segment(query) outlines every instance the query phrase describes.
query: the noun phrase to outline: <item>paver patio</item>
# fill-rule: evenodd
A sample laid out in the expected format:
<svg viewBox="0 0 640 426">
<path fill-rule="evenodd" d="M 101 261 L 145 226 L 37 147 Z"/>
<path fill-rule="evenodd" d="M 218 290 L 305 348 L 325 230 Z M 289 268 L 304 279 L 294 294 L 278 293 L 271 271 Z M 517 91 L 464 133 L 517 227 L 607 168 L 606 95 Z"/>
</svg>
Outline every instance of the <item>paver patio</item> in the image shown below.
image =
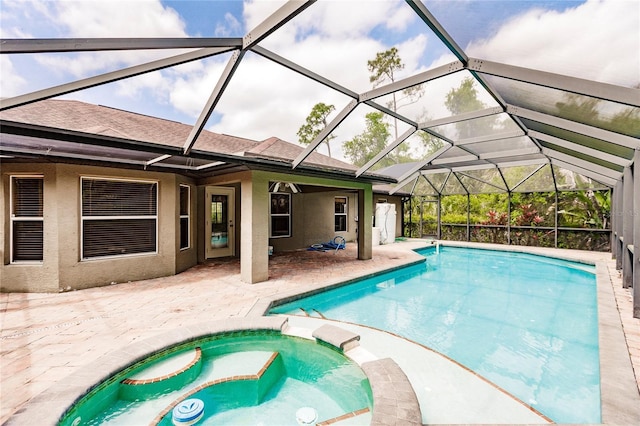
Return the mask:
<svg viewBox="0 0 640 426">
<path fill-rule="evenodd" d="M 113 285 L 105 287 L 54 294 L 0 293 L 0 422 L 4 423 L 10 416 L 33 397 L 56 383 L 80 367 L 115 349 L 165 331 L 204 321 L 246 316 L 259 301 L 318 288 L 400 266 L 421 259 L 411 249 L 424 246 L 425 242 L 407 242 L 374 247 L 373 260 L 357 261 L 355 244 L 348 244 L 347 249 L 334 252 L 299 251 L 275 255 L 270 258 L 270 280 L 254 285 L 240 282 L 239 259 L 216 260 L 195 267 L 175 276 Z M 614 288 L 639 389 L 640 382 L 640 320 L 631 317 L 631 297 L 628 289 L 622 289 L 621 280 L 609 253 L 584 253 L 583 256 L 606 261 Z"/>
</svg>

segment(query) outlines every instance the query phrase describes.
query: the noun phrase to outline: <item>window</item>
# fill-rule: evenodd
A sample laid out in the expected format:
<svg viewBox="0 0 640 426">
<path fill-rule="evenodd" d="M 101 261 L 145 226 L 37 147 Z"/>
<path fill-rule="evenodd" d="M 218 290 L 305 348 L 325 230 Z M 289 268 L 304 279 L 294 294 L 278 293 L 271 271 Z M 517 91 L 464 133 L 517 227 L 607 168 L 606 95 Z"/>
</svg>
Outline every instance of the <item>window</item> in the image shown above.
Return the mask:
<svg viewBox="0 0 640 426">
<path fill-rule="evenodd" d="M 347 197 L 335 197 L 335 232 L 347 232 Z"/>
<path fill-rule="evenodd" d="M 270 238 L 287 237 L 291 237 L 291 196 L 287 193 L 271 193 L 270 216 Z"/>
<path fill-rule="evenodd" d="M 82 225 L 82 258 L 86 259 L 109 256 L 116 256 L 157 252 L 157 182 L 129 181 L 110 179 L 82 178 L 81 182 L 82 192 L 82 205 L 81 209 Z"/>
<path fill-rule="evenodd" d="M 180 185 L 180 245 L 180 249 L 188 249 L 190 246 L 190 187 L 186 185 Z"/>
<path fill-rule="evenodd" d="M 43 261 L 43 176 L 12 176 L 11 181 L 11 262 L 34 261 L 39 262 Z"/>
</svg>

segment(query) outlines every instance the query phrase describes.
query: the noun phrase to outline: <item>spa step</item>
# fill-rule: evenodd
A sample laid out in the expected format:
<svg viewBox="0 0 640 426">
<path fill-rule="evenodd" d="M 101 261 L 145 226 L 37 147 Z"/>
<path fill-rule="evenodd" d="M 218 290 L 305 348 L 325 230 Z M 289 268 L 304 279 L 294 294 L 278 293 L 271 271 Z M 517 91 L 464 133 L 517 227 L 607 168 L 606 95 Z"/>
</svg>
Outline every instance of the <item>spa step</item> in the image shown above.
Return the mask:
<svg viewBox="0 0 640 426">
<path fill-rule="evenodd" d="M 229 385 L 237 384 L 243 386 L 235 389 L 235 393 L 239 392 L 244 395 L 255 395 L 254 405 L 259 404 L 275 384 L 280 381 L 284 373 L 284 367 L 281 355 L 277 352 L 250 351 L 223 355 L 213 360 L 213 365 L 218 364 L 218 369 L 225 374 L 208 375 L 209 380 L 193 388 L 179 397 L 163 410 L 159 414 L 151 423 L 151 425 L 158 425 L 169 418 L 174 408 L 183 401 L 193 398 L 198 399 L 202 391 L 210 395 L 214 393 L 219 393 L 220 397 L 233 398 L 229 393 Z M 253 371 L 259 358 L 263 358 L 266 353 L 271 355 L 263 362 L 256 373 L 248 374 L 240 374 L 241 370 L 246 370 L 247 365 L 237 364 L 246 361 L 252 363 Z"/>
<path fill-rule="evenodd" d="M 163 393 L 167 388 L 181 388 L 196 379 L 200 373 L 202 366 L 202 352 L 200 348 L 196 347 L 194 349 L 170 356 L 149 366 L 129 376 L 120 382 L 120 395 L 123 399 L 134 400 L 151 397 L 155 395 Z"/>
</svg>

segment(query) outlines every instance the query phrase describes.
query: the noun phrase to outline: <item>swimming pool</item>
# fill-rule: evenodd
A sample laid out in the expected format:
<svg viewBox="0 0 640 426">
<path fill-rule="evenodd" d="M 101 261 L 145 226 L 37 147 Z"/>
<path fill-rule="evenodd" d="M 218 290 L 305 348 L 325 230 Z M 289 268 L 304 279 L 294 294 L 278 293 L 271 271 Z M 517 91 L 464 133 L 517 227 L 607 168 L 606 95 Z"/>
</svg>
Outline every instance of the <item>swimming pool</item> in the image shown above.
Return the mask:
<svg viewBox="0 0 640 426">
<path fill-rule="evenodd" d="M 601 419 L 600 404 L 598 329 L 596 290 L 594 267 L 550 258 L 519 253 L 448 247 L 442 247 L 437 251 L 433 248 L 420 251 L 426 258 L 426 263 L 402 269 L 276 307 L 270 311 L 276 313 L 322 315 L 328 318 L 366 325 L 390 331 L 437 350 L 481 375 L 558 423 L 599 423 Z"/>
<path fill-rule="evenodd" d="M 269 332 L 246 331 L 241 333 L 219 335 L 192 341 L 154 355 L 113 376 L 87 395 L 67 413 L 60 423 L 64 425 L 145 424 L 170 425 L 175 421 L 176 412 L 184 401 L 201 401 L 198 410 L 204 414 L 197 424 L 272 425 L 296 425 L 300 408 L 310 407 L 320 421 L 330 420 L 349 413 L 360 413 L 366 420 L 373 405 L 369 381 L 360 367 L 338 351 L 306 339 Z"/>
</svg>

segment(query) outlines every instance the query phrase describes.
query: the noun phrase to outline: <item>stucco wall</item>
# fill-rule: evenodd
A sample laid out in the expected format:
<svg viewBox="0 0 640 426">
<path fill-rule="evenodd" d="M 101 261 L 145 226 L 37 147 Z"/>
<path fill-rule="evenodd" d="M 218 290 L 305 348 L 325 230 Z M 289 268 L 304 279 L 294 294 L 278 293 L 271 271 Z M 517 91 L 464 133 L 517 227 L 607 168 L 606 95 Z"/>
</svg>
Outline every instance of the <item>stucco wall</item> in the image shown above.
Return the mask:
<svg viewBox="0 0 640 426">
<path fill-rule="evenodd" d="M 61 192 L 56 183 L 57 171 L 57 166 L 49 164 L 11 164 L 2 162 L 2 204 L 3 226 L 2 240 L 3 260 L 0 270 L 0 291 L 5 292 L 19 292 L 23 291 L 42 292 L 58 292 L 59 287 L 58 242 L 57 236 L 58 232 L 58 216 L 57 201 Z M 9 265 L 11 256 L 10 241 L 11 226 L 10 221 L 10 179 L 11 175 L 43 175 L 43 263 L 28 263 Z"/>
<path fill-rule="evenodd" d="M 308 247 L 312 244 L 327 242 L 338 236 L 344 237 L 346 241 L 351 242 L 355 241 L 357 237 L 356 227 L 357 205 L 356 196 L 353 192 L 339 191 L 300 193 L 291 195 L 292 203 L 292 236 L 288 238 L 270 238 L 269 240 L 275 251 L 288 251 Z M 335 222 L 334 217 L 335 197 L 347 197 L 348 201 L 347 218 L 347 232 L 335 232 Z"/>
<path fill-rule="evenodd" d="M 23 173 L 40 173 L 44 175 L 44 259 L 42 264 L 9 264 L 9 241 L 5 237 L 2 245 L 4 252 L 1 278 L 0 282 L 2 291 L 54 292 L 85 288 L 170 275 L 194 265 L 196 261 L 195 246 L 183 252 L 179 251 L 179 183 L 190 183 L 185 179 L 177 180 L 176 175 L 141 171 L 75 165 L 9 164 L 4 163 L 2 172 L 3 184 L 3 213 L 6 218 L 9 213 L 9 175 Z M 81 260 L 80 255 L 81 236 L 80 193 L 80 179 L 84 177 L 133 179 L 158 182 L 158 253 L 99 259 Z M 8 221 L 4 220 L 5 236 L 10 230 Z"/>
</svg>

